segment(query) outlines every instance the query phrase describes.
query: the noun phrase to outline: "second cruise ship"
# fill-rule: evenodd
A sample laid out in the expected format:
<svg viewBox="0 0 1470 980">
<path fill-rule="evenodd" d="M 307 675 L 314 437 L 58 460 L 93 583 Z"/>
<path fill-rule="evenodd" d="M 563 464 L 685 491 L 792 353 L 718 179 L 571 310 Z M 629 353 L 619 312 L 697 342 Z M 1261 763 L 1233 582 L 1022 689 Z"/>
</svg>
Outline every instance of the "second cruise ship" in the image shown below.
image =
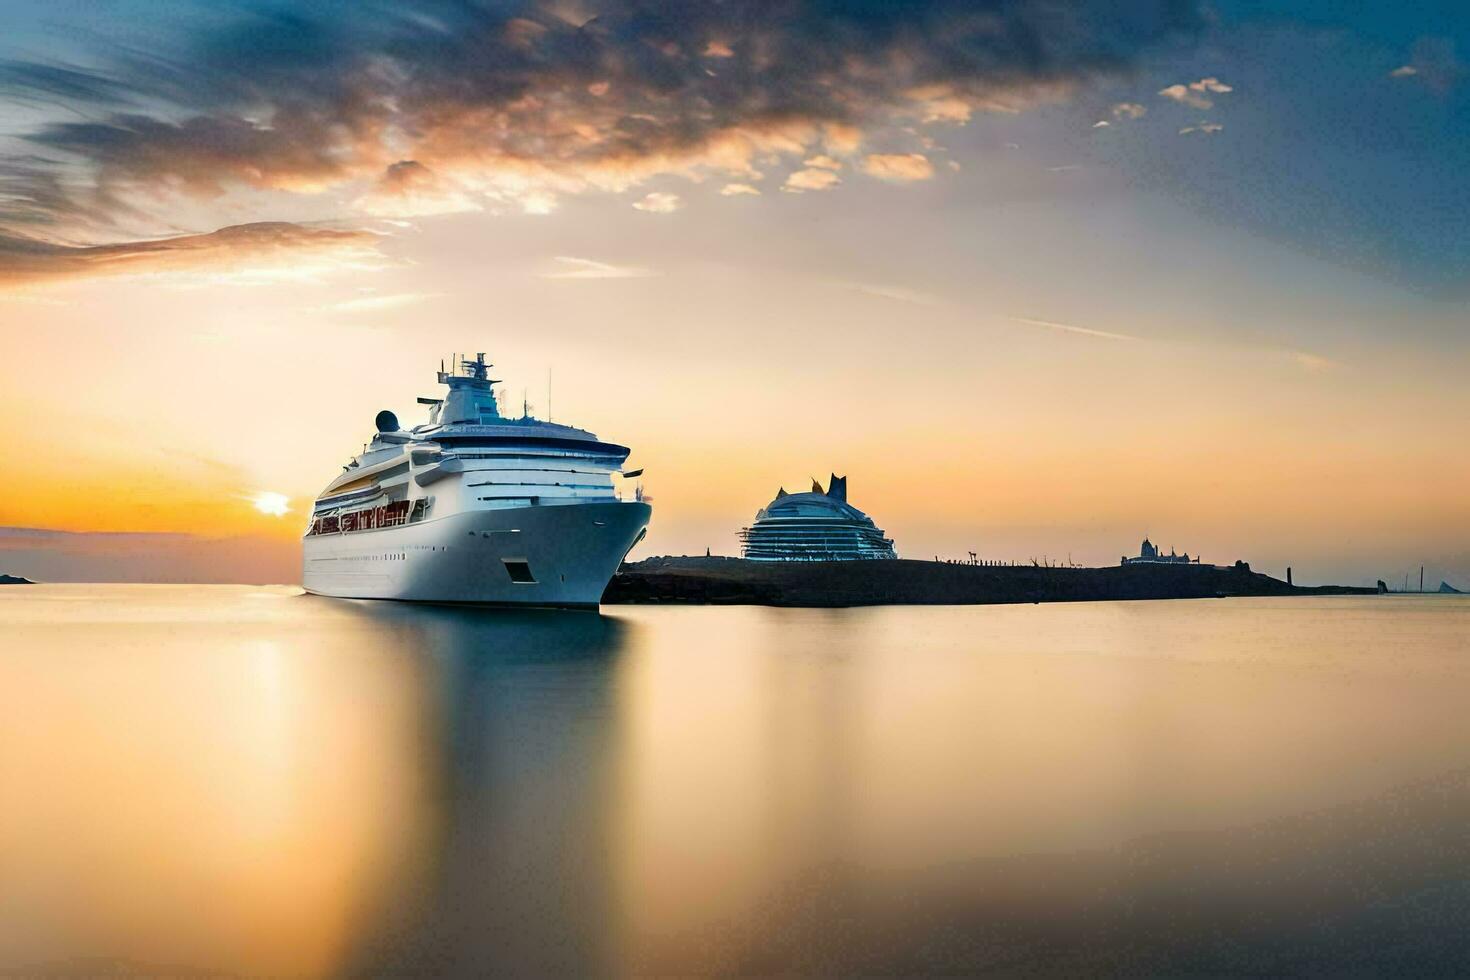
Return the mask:
<svg viewBox="0 0 1470 980">
<path fill-rule="evenodd" d="M 825 491 L 814 478 L 810 492 L 787 493 L 782 486 L 774 500 L 758 512 L 754 524 L 739 531 L 743 558 L 756 561 L 831 561 L 893 559 L 897 557 L 893 543 L 870 517 L 854 506 L 847 500 L 847 478 L 834 475 Z"/>
<path fill-rule="evenodd" d="M 643 470 L 623 471 L 629 448 L 599 440 L 591 432 L 530 417 L 508 418 L 500 414 L 484 353 L 440 369 L 437 380 L 449 390 L 443 399 L 419 398 L 429 411 L 429 422 L 404 431 L 392 411 L 379 412 L 373 439 L 317 497 L 303 541 L 303 585 L 308 592 L 325 596 L 514 605 L 597 607 L 606 585 L 627 553 L 645 534 L 651 511 L 638 489 L 625 501 L 615 481 L 640 476 Z"/>
</svg>

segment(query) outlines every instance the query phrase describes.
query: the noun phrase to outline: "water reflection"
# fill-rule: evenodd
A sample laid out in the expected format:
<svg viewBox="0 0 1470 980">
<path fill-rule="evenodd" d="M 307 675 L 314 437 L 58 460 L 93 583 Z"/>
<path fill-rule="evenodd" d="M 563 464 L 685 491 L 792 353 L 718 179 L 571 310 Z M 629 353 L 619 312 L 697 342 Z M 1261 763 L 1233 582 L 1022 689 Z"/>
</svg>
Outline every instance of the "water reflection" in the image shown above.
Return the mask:
<svg viewBox="0 0 1470 980">
<path fill-rule="evenodd" d="M 4 972 L 286 975 L 442 971 L 607 972 L 615 917 L 609 890 L 610 751 L 618 739 L 613 677 L 626 630 L 621 622 L 592 613 L 512 613 L 339 602 L 251 590 L 117 589 L 90 592 L 61 587 L 0 609 L 9 641 L 0 660 L 0 868 L 0 966 Z"/>
<path fill-rule="evenodd" d="M 1470 604 L 1329 600 L 815 611 L 736 608 L 623 608 L 612 614 L 494 611 L 322 600 L 274 590 L 48 587 L 0 599 L 0 973 L 330 975 L 514 975 L 964 973 L 1465 972 L 1470 870 Z"/>
<path fill-rule="evenodd" d="M 366 931 L 346 964 L 348 973 L 412 972 L 480 974 L 497 970 L 536 975 L 610 973 L 617 958 L 613 944 L 618 918 L 610 856 L 617 829 L 615 750 L 619 741 L 616 685 L 617 657 L 626 640 L 626 625 L 617 619 L 587 612 L 480 610 L 355 603 L 380 642 L 420 655 L 433 666 L 425 687 L 431 704 L 420 761 L 431 784 L 431 815 L 412 876 L 398 879 L 379 928 Z"/>
</svg>

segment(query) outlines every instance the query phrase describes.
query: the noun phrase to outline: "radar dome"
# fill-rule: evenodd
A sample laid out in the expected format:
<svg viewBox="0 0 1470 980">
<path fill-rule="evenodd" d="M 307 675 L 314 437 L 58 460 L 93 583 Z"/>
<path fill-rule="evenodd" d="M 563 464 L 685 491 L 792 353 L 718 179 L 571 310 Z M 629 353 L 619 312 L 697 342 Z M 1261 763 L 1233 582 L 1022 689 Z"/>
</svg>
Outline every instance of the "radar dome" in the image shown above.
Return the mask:
<svg viewBox="0 0 1470 980">
<path fill-rule="evenodd" d="M 400 425 L 396 416 L 392 411 L 386 410 L 382 410 L 375 416 L 375 424 L 378 432 L 396 432 L 400 430 Z"/>
</svg>

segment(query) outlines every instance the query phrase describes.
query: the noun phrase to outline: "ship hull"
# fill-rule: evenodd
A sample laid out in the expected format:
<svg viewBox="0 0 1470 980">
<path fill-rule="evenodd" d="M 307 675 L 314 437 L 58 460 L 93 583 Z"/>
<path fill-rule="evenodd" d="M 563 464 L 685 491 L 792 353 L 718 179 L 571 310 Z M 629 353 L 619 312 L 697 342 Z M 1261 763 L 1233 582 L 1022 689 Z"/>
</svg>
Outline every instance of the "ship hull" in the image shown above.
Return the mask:
<svg viewBox="0 0 1470 980">
<path fill-rule="evenodd" d="M 542 505 L 469 511 L 399 527 L 338 534 L 312 535 L 304 541 L 303 586 L 309 593 L 331 597 L 516 606 L 595 608 L 617 567 L 645 529 L 652 511 L 642 502 L 600 502 L 553 506 Z"/>
</svg>

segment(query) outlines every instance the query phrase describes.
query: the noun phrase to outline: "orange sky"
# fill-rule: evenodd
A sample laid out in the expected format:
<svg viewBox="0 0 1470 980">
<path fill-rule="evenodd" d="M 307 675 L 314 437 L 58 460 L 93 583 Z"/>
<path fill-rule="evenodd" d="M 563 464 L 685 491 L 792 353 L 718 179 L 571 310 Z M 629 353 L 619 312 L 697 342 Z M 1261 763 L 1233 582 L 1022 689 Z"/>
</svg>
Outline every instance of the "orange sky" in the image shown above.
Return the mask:
<svg viewBox="0 0 1470 980">
<path fill-rule="evenodd" d="M 743 268 L 722 256 L 673 257 L 683 216 L 632 216 L 626 231 L 654 237 L 631 261 L 652 274 L 624 279 L 545 279 L 561 252 L 586 251 L 545 218 L 504 218 L 505 232 L 460 219 L 383 246 L 381 268 L 361 268 L 360 256 L 300 281 L 269 266 L 220 279 L 212 269 L 50 285 L 0 299 L 8 324 L 3 411 L 15 420 L 0 525 L 79 531 L 147 531 L 234 538 L 227 552 L 258 547 L 280 579 L 294 577 L 300 519 L 307 502 L 367 437 L 375 411 L 391 407 L 410 425 L 443 351 L 489 349 L 512 400 L 543 409 L 547 368 L 553 371 L 553 415 L 632 446 L 656 511 L 642 554 L 734 552 L 735 530 L 776 492 L 834 472 L 850 475 L 853 496 L 912 558 L 975 551 L 996 559 L 1065 558 L 1101 564 L 1133 551 L 1142 536 L 1223 562 L 1243 557 L 1280 573 L 1286 563 L 1355 581 L 1434 557 L 1470 530 L 1470 504 L 1445 488 L 1470 485 L 1470 464 L 1457 442 L 1470 405 L 1456 363 L 1355 335 L 1309 356 L 1278 340 L 1244 340 L 1217 326 L 1229 313 L 1200 310 L 1186 324 L 1163 315 L 1129 318 L 1101 301 L 1085 333 L 1021 321 L 1060 306 L 1043 274 L 1024 284 L 1000 271 L 926 284 L 920 297 L 862 285 L 871 257 L 820 226 L 801 245 L 824 259 L 815 270 Z M 257 512 L 250 499 L 261 490 L 285 494 L 294 510 L 283 518 Z M 520 231 L 547 239 L 543 257 L 516 256 Z M 483 254 L 483 273 L 457 268 L 465 254 Z"/>
<path fill-rule="evenodd" d="M 1114 562 L 1144 537 L 1218 561 L 1354 584 L 1419 568 L 1470 585 L 1470 392 L 1461 200 L 1446 192 L 1470 164 L 1470 141 L 1457 137 L 1469 87 L 1392 23 L 1351 17 L 1336 31 L 1284 16 L 1264 25 L 1245 11 L 1171 21 L 1142 3 L 1127 37 L 1112 37 L 1113 4 L 1006 8 L 1046 49 L 1039 63 L 954 3 L 858 8 L 689 6 L 660 21 L 608 0 L 592 21 L 563 5 L 530 3 L 518 18 L 466 7 L 461 32 L 385 10 L 379 24 L 213 16 L 189 5 L 140 19 L 19 4 L 0 42 L 0 392 L 12 449 L 0 463 L 0 570 L 43 577 L 294 581 L 305 504 L 366 440 L 382 407 L 413 425 L 440 358 L 454 351 L 488 351 L 513 403 L 544 412 L 550 370 L 553 416 L 632 447 L 656 510 L 640 554 L 734 552 L 737 531 L 775 492 L 836 471 L 904 555 Z M 163 80 L 87 39 L 107 35 L 171 58 L 178 74 Z M 283 517 L 253 506 L 261 492 L 288 498 Z"/>
</svg>

